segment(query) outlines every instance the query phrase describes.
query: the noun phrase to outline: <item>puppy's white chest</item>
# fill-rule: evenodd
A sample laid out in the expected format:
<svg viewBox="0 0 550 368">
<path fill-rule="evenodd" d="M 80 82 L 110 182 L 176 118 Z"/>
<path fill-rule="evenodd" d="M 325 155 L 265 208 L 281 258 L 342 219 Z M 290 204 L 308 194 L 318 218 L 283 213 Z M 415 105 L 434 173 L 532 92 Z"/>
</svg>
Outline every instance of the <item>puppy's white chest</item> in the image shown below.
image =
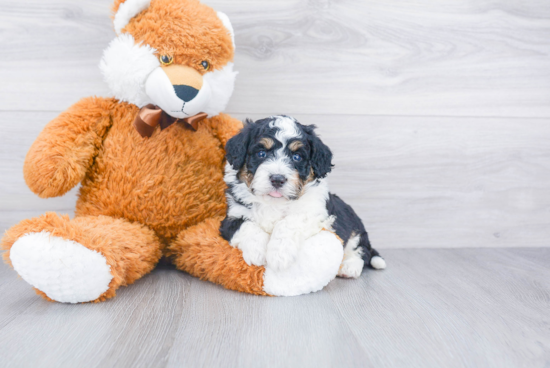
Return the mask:
<svg viewBox="0 0 550 368">
<path fill-rule="evenodd" d="M 288 209 L 287 206 L 276 206 L 265 204 L 255 204 L 253 208 L 253 221 L 259 226 L 266 232 L 270 234 L 272 233 L 275 226 L 278 222 L 285 218 L 288 213 Z"/>
</svg>

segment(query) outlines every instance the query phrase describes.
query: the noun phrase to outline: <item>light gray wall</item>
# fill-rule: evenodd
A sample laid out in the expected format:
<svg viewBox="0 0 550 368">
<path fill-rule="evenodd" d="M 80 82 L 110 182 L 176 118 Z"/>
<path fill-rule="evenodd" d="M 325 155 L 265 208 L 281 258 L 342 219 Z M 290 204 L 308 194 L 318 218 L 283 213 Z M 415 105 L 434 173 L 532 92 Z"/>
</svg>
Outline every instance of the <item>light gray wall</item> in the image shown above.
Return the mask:
<svg viewBox="0 0 550 368">
<path fill-rule="evenodd" d="M 303 123 L 319 125 L 319 132 L 335 153 L 336 168 L 330 179 L 333 190 L 353 205 L 364 220 L 377 248 L 438 247 L 505 247 L 550 246 L 550 2 L 543 0 L 524 2 L 509 0 L 469 0 L 408 2 L 393 0 L 245 0 L 208 0 L 208 4 L 228 14 L 236 30 L 238 82 L 228 112 L 239 118 L 256 118 L 277 113 L 293 114 Z M 62 198 L 43 200 L 30 193 L 22 178 L 22 163 L 29 146 L 47 122 L 83 96 L 109 94 L 97 67 L 102 51 L 114 36 L 109 17 L 111 0 L 1 0 L 0 23 L 0 231 L 23 219 L 50 210 L 71 213 L 76 199 L 76 189 Z"/>
</svg>

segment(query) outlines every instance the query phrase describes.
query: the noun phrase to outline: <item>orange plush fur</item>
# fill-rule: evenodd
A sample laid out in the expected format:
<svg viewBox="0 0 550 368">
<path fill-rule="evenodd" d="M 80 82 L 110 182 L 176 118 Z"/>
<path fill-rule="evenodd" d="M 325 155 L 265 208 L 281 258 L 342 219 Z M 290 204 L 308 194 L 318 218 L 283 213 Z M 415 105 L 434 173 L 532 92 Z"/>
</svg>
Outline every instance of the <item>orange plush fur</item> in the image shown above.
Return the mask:
<svg viewBox="0 0 550 368">
<path fill-rule="evenodd" d="M 30 189 L 43 198 L 59 196 L 82 182 L 74 220 L 52 213 L 23 221 L 6 232 L 2 240 L 5 260 L 9 263 L 10 249 L 16 240 L 29 233 L 46 231 L 55 236 L 74 241 L 105 256 L 113 277 L 108 290 L 95 301 L 101 301 L 114 296 L 118 287 L 130 284 L 152 270 L 163 254 L 170 256 L 179 269 L 234 290 L 263 295 L 263 267 L 249 266 L 244 261 L 240 250 L 233 248 L 219 236 L 218 228 L 226 210 L 223 175 L 225 142 L 242 128 L 242 123 L 227 115 L 221 114 L 200 122 L 196 132 L 180 122 L 162 131 L 157 127 L 151 138 L 142 138 L 132 125 L 138 111 L 138 106 L 111 98 L 92 97 L 81 100 L 48 124 L 31 147 L 24 164 L 24 177 Z M 157 48 L 159 54 L 174 55 L 174 64 L 192 66 L 202 73 L 199 61 L 208 59 L 214 69 L 233 59 L 233 48 L 230 37 L 213 10 L 193 0 L 186 1 L 185 8 L 169 0 L 155 0 L 148 11 L 136 17 L 124 28 L 138 40 Z M 121 1 L 116 1 L 114 9 L 118 9 Z M 47 299 L 43 291 L 36 291 Z"/>
<path fill-rule="evenodd" d="M 233 59 L 234 52 L 230 35 L 220 22 L 212 8 L 203 5 L 197 0 L 189 0 L 183 9 L 180 3 L 169 0 L 157 0 L 151 3 L 148 11 L 137 16 L 123 30 L 133 35 L 136 41 L 145 43 L 158 50 L 159 55 L 172 55 L 176 64 L 189 66 L 204 74 L 205 70 L 199 65 L 204 60 L 208 60 L 214 69 L 218 69 Z M 116 1 L 112 11 L 117 12 L 121 1 Z"/>
</svg>

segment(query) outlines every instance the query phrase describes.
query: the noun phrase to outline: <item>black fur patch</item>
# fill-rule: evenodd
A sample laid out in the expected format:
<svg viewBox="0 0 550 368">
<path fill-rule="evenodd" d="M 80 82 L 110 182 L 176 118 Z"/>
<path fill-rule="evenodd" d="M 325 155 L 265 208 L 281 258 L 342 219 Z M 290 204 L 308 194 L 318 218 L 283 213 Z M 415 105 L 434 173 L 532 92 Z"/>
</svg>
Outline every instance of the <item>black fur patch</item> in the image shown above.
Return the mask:
<svg viewBox="0 0 550 368">
<path fill-rule="evenodd" d="M 333 166 L 332 161 L 333 155 L 331 151 L 319 138 L 315 133 L 316 126 L 314 125 L 304 126 L 300 124 L 302 130 L 306 133 L 310 145 L 311 165 L 314 172 L 315 178 L 324 178 L 327 174 L 331 172 Z"/>
<path fill-rule="evenodd" d="M 226 153 L 226 158 L 228 163 L 236 170 L 238 170 L 243 167 L 246 157 L 247 150 L 249 142 L 251 135 L 251 131 L 255 129 L 254 122 L 253 124 L 248 118 L 245 122 L 243 129 L 235 136 L 228 140 L 225 147 Z"/>
<path fill-rule="evenodd" d="M 239 229 L 244 222 L 244 218 L 234 218 L 226 217 L 222 222 L 220 228 L 221 237 L 230 242 L 234 235 Z"/>
<path fill-rule="evenodd" d="M 361 236 L 358 247 L 361 247 L 363 251 L 362 257 L 365 263 L 365 266 L 370 265 L 371 258 L 379 255 L 377 251 L 373 249 L 370 243 L 367 232 L 361 220 L 352 208 L 336 195 L 331 193 L 327 202 L 327 209 L 330 215 L 332 215 L 336 217 L 333 227 L 336 233 L 343 241 L 346 245 L 353 234 Z"/>
</svg>

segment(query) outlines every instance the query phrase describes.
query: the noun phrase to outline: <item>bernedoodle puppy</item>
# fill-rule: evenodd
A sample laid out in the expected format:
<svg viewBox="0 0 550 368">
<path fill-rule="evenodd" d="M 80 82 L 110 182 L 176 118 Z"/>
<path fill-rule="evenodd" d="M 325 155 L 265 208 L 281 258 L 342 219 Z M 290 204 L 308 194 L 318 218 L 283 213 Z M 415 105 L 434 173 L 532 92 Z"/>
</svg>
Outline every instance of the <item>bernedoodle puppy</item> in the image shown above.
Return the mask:
<svg viewBox="0 0 550 368">
<path fill-rule="evenodd" d="M 344 244 L 344 258 L 338 272 L 339 277 L 358 278 L 366 264 L 378 270 L 386 267 L 385 261 L 371 245 L 363 223 L 350 206 L 337 196 L 329 192 L 326 176 L 332 169 L 332 153 L 314 132 L 315 126 L 304 126 L 291 117 L 281 115 L 259 120 L 255 122 L 248 120 L 239 134 L 229 140 L 226 146 L 226 157 L 225 180 L 228 186 L 226 194 L 228 202 L 227 215 L 221 225 L 221 234 L 233 246 L 242 250 L 244 259 L 249 265 L 266 266 L 274 270 L 285 270 L 295 262 L 302 244 L 324 230 L 334 232 Z"/>
</svg>

